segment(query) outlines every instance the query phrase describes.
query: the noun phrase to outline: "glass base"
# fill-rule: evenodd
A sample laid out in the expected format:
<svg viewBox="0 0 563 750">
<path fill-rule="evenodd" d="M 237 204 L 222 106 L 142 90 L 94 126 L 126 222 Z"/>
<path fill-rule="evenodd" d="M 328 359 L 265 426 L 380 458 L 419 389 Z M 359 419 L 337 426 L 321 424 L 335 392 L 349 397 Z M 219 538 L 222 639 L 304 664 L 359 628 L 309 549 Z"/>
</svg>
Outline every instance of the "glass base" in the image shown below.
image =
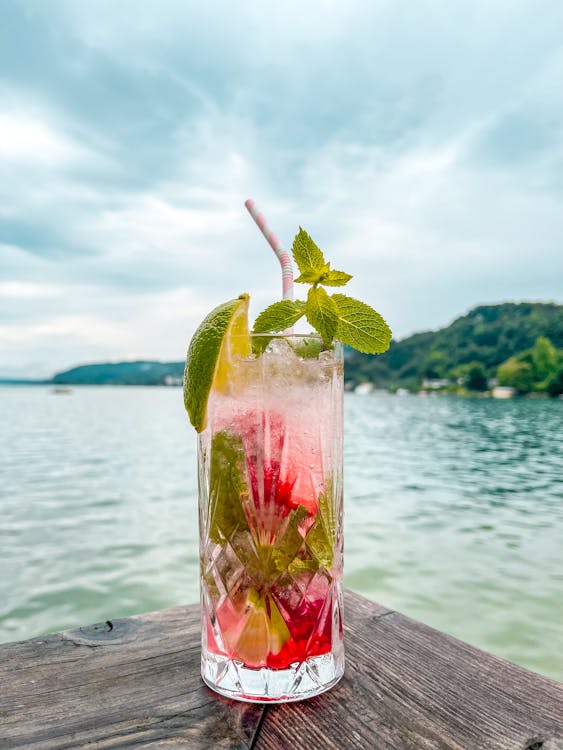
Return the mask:
<svg viewBox="0 0 563 750">
<path fill-rule="evenodd" d="M 344 656 L 330 653 L 310 658 L 301 663 L 297 662 L 286 669 L 275 669 L 267 668 L 253 669 L 244 667 L 242 663 L 210 652 L 202 654 L 202 676 L 205 683 L 213 690 L 228 698 L 248 702 L 258 702 L 281 703 L 297 701 L 312 697 L 328 690 L 338 682 L 344 673 Z"/>
</svg>

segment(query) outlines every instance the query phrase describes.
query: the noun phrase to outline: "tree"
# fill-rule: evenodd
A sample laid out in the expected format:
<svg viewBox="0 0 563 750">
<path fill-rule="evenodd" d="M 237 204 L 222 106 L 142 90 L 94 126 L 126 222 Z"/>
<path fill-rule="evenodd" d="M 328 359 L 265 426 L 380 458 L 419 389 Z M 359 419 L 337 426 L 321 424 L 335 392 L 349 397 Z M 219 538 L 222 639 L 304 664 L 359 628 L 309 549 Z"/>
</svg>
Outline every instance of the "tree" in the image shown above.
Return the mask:
<svg viewBox="0 0 563 750">
<path fill-rule="evenodd" d="M 547 392 L 552 396 L 558 396 L 563 394 L 563 366 L 552 378 L 549 382 L 547 386 Z"/>
<path fill-rule="evenodd" d="M 479 363 L 473 363 L 469 368 L 467 375 L 466 386 L 469 390 L 478 391 L 483 391 L 487 390 L 488 384 L 488 380 L 483 366 Z"/>
<path fill-rule="evenodd" d="M 429 378 L 442 378 L 444 375 L 444 365 L 446 361 L 446 357 L 444 353 L 440 351 L 434 350 L 429 352 L 423 364 L 423 368 L 422 372 L 424 377 Z"/>
<path fill-rule="evenodd" d="M 537 381 L 549 382 L 558 371 L 559 359 L 558 351 L 552 343 L 547 337 L 542 336 L 537 338 L 534 346 L 531 351 L 534 368 Z"/>
<path fill-rule="evenodd" d="M 461 385 L 465 386 L 467 389 L 475 391 L 483 391 L 487 389 L 488 385 L 488 380 L 486 370 L 481 362 L 473 360 L 471 362 L 457 366 L 450 371 L 449 376 L 457 381 Z"/>
<path fill-rule="evenodd" d="M 519 393 L 529 393 L 533 388 L 535 380 L 535 376 L 533 366 L 528 362 L 522 361 L 515 357 L 511 357 L 498 367 L 497 376 L 500 385 L 512 387 L 516 389 Z"/>
</svg>

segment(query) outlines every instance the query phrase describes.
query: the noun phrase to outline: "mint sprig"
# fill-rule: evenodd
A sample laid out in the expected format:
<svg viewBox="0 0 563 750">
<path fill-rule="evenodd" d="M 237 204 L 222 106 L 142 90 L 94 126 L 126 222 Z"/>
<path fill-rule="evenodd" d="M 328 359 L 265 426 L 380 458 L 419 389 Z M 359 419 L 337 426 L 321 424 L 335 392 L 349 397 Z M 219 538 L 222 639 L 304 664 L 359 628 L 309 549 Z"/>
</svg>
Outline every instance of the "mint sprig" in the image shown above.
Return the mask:
<svg viewBox="0 0 563 750">
<path fill-rule="evenodd" d="M 258 316 L 253 329 L 254 333 L 276 333 L 292 327 L 303 315 L 328 345 L 335 339 L 361 352 L 372 354 L 382 353 L 388 349 L 392 335 L 389 327 L 380 314 L 368 305 L 355 299 L 339 293 L 329 295 L 323 287 L 344 287 L 353 276 L 341 271 L 331 269 L 322 252 L 306 231 L 300 228 L 292 246 L 292 254 L 300 272 L 295 283 L 311 284 L 306 300 L 285 300 L 272 304 Z"/>
</svg>

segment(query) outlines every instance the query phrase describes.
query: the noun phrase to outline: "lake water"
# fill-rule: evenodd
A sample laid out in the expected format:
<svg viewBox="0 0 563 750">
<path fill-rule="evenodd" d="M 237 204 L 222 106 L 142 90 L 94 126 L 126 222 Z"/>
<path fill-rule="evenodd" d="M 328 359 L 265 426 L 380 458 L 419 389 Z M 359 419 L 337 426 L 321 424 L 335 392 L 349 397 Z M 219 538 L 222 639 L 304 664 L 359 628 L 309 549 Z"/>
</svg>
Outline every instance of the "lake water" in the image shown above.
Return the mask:
<svg viewBox="0 0 563 750">
<path fill-rule="evenodd" d="M 345 500 L 346 584 L 360 593 L 492 652 L 547 675 L 563 679 L 563 401 L 502 401 L 458 398 L 347 394 L 345 400 Z M 77 388 L 67 395 L 55 395 L 49 388 L 0 388 L 0 551 L 0 640 L 12 640 L 135 613 L 198 600 L 198 555 L 195 436 L 184 414 L 180 388 Z"/>
</svg>

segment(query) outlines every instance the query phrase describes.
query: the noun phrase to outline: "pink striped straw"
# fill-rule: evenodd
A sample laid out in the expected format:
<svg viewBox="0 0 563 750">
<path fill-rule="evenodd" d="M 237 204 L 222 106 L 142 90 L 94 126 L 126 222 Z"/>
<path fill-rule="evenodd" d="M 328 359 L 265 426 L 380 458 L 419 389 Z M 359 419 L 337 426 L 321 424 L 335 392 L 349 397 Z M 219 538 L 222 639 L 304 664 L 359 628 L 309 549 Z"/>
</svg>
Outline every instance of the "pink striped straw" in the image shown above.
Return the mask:
<svg viewBox="0 0 563 750">
<path fill-rule="evenodd" d="M 282 289 L 283 299 L 293 300 L 293 270 L 292 263 L 289 253 L 283 249 L 280 241 L 273 231 L 270 230 L 262 213 L 257 210 L 254 199 L 249 199 L 245 201 L 245 206 L 256 223 L 267 241 L 275 253 L 280 263 L 282 272 Z"/>
</svg>

